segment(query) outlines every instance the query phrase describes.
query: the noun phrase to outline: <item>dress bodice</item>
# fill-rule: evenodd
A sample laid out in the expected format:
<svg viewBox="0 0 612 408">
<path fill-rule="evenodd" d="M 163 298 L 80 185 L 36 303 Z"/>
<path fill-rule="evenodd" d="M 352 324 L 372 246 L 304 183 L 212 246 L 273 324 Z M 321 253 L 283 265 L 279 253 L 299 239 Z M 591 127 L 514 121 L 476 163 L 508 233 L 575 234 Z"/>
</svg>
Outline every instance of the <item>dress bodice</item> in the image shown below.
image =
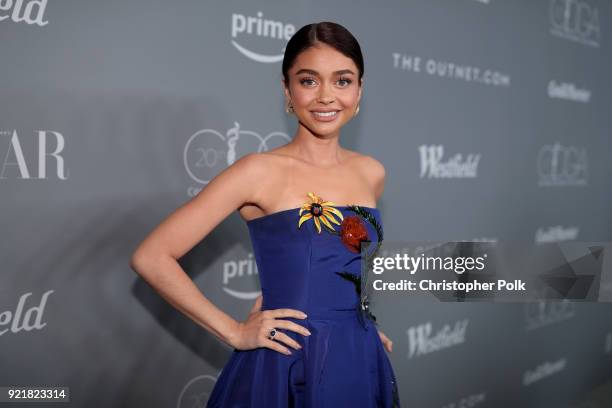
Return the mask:
<svg viewBox="0 0 612 408">
<path fill-rule="evenodd" d="M 316 216 L 308 217 L 309 209 L 299 207 L 272 213 L 246 222 L 247 223 L 259 274 L 263 298 L 262 310 L 288 307 L 304 311 L 328 311 L 353 309 L 359 307 L 360 298 L 352 281 L 338 274 L 344 271 L 360 277 L 363 257 L 358 248 L 361 241 L 378 242 L 378 234 L 374 224 L 368 220 L 368 215 L 382 228 L 379 210 L 372 206 L 332 206 L 333 212 L 324 207 L 320 216 L 326 216 L 326 220 L 320 219 L 318 228 L 315 222 Z M 306 214 L 306 219 L 298 226 L 299 222 Z M 332 215 L 337 223 L 329 222 Z"/>
</svg>

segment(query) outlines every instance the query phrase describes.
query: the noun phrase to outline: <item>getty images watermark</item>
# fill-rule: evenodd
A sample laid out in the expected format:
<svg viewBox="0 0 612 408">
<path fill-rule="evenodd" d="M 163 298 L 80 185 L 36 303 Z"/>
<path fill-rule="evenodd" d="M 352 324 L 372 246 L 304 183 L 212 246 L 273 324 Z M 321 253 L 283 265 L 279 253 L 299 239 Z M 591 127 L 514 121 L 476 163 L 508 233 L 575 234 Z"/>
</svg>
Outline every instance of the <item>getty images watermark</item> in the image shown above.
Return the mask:
<svg viewBox="0 0 612 408">
<path fill-rule="evenodd" d="M 441 301 L 523 301 L 527 302 L 541 300 L 612 301 L 611 285 L 602 285 L 602 282 L 612 281 L 611 258 L 604 255 L 612 250 L 612 242 L 559 242 L 542 244 L 531 241 L 525 242 L 512 241 L 478 242 L 384 242 L 373 252 L 369 252 L 369 261 L 362 262 L 362 278 L 365 277 L 365 289 L 374 296 L 383 295 L 404 295 L 433 297 Z M 362 252 L 370 251 L 367 245 L 362 245 Z"/>
</svg>

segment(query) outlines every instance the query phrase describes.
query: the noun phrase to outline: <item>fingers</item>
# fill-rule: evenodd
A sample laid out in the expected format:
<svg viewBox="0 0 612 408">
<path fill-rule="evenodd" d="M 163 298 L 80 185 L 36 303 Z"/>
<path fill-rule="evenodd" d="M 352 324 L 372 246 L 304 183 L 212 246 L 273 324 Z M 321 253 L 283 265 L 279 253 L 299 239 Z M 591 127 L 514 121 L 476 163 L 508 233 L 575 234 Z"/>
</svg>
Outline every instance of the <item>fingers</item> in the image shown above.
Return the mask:
<svg viewBox="0 0 612 408">
<path fill-rule="evenodd" d="M 302 347 L 299 343 L 290 337 L 286 334 L 282 332 L 277 330 L 277 331 L 272 341 L 280 342 L 284 343 L 284 344 L 292 347 L 297 350 L 301 349 Z"/>
<path fill-rule="evenodd" d="M 304 319 L 308 316 L 303 312 L 295 309 L 283 308 L 278 309 L 273 309 L 265 311 L 269 316 L 273 318 L 286 317 L 291 317 L 300 319 Z"/>
<path fill-rule="evenodd" d="M 267 338 L 265 338 L 262 343 L 262 347 L 266 347 L 279 352 L 283 354 L 290 355 L 292 354 L 291 351 L 280 343 L 274 340 L 271 340 Z M 274 337 L 278 336 L 278 334 Z"/>
<path fill-rule="evenodd" d="M 392 342 L 383 332 L 379 331 L 378 332 L 380 337 L 383 344 L 388 352 L 392 352 Z"/>
<path fill-rule="evenodd" d="M 291 317 L 299 319 L 303 319 L 307 317 L 305 313 L 296 309 L 283 308 L 262 311 L 260 316 L 261 332 L 262 339 L 259 345 L 270 348 L 287 355 L 291 355 L 291 351 L 285 346 L 289 346 L 297 350 L 303 348 L 299 343 L 278 329 L 273 339 L 269 339 L 269 333 L 272 328 L 289 330 L 305 336 L 310 336 L 311 334 L 307 328 L 289 320 L 279 319 L 276 318 Z"/>
<path fill-rule="evenodd" d="M 392 352 L 392 342 L 393 341 L 389 340 L 388 341 L 386 344 L 386 348 L 388 352 Z"/>
<path fill-rule="evenodd" d="M 263 339 L 261 343 L 262 346 L 267 347 L 287 355 L 292 354 L 290 350 L 285 346 L 289 346 L 297 350 L 302 349 L 302 346 L 294 339 L 280 330 L 282 329 L 286 329 L 308 336 L 312 334 L 304 327 L 288 320 L 276 319 L 269 319 L 269 323 L 261 327 L 260 334 Z M 272 328 L 276 329 L 276 333 L 272 339 L 268 338 Z"/>
<path fill-rule="evenodd" d="M 291 309 L 274 309 L 262 312 L 262 316 L 264 320 L 274 320 L 273 327 L 288 329 L 305 336 L 310 336 L 311 334 L 309 330 L 305 327 L 289 320 L 281 319 L 277 317 L 293 317 L 302 319 L 305 314 L 299 310 Z"/>
<path fill-rule="evenodd" d="M 278 319 L 274 319 L 274 327 L 280 328 L 287 329 L 306 336 L 310 336 L 311 332 L 305 327 L 294 322 L 288 320 Z"/>
</svg>

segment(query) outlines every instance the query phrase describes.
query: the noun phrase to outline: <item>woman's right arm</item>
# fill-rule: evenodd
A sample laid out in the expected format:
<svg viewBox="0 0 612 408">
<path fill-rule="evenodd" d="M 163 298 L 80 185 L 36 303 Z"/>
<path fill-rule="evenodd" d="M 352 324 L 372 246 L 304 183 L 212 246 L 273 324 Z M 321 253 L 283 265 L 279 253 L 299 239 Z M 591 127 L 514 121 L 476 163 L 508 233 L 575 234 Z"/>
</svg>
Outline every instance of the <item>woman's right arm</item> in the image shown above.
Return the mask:
<svg viewBox="0 0 612 408">
<path fill-rule="evenodd" d="M 133 253 L 130 262 L 130 267 L 161 295 L 167 302 L 224 342 L 233 347 L 252 348 L 263 343 L 252 335 L 253 330 L 261 323 L 259 314 L 256 322 L 250 322 L 246 331 L 243 323 L 238 322 L 218 308 L 204 296 L 196 285 L 180 266 L 177 260 L 203 239 L 222 221 L 234 211 L 246 203 L 258 203 L 260 187 L 267 173 L 266 162 L 262 156 L 254 152 L 244 156 L 216 176 L 196 196 L 169 215 L 147 235 Z M 266 346 L 282 352 L 284 348 L 279 342 L 269 340 Z M 284 313 L 288 316 L 301 317 L 298 310 Z"/>
</svg>

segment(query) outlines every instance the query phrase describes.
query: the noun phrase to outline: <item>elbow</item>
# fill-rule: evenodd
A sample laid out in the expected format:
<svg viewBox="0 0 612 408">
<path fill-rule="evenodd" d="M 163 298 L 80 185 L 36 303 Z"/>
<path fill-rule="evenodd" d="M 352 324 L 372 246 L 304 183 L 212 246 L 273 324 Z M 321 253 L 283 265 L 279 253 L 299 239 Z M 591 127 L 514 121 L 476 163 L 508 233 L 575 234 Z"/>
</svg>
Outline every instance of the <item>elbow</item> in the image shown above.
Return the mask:
<svg viewBox="0 0 612 408">
<path fill-rule="evenodd" d="M 135 251 L 131 256 L 129 263 L 130 268 L 138 275 L 142 275 L 142 272 L 144 268 L 144 266 L 143 266 L 146 261 L 146 255 L 138 251 Z"/>
<path fill-rule="evenodd" d="M 147 280 L 153 279 L 159 269 L 159 265 L 163 263 L 166 257 L 159 254 L 159 251 L 154 250 L 150 249 L 138 249 L 132 253 L 129 263 L 130 268 L 141 277 Z"/>
</svg>

